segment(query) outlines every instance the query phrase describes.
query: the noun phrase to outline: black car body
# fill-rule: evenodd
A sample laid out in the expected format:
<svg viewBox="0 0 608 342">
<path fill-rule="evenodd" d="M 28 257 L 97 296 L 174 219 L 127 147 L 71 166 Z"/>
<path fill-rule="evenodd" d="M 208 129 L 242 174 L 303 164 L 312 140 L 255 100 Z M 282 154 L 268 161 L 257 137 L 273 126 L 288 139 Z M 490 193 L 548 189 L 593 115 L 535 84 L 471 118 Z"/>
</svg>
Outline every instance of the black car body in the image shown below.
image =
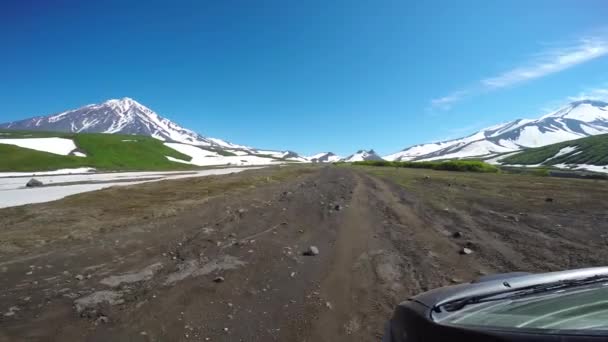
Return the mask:
<svg viewBox="0 0 608 342">
<path fill-rule="evenodd" d="M 386 329 L 383 342 L 458 341 L 608 341 L 608 267 L 599 267 L 540 274 L 512 273 L 483 277 L 471 283 L 445 287 L 429 291 L 413 297 L 398 305 Z"/>
</svg>

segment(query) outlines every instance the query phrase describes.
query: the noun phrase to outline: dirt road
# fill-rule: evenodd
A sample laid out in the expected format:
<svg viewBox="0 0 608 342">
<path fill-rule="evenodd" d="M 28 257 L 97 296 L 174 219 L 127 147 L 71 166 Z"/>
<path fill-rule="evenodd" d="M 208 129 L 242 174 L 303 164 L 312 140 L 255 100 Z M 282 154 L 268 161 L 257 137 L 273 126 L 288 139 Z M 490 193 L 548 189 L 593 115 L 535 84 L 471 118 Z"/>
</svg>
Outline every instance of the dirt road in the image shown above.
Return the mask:
<svg viewBox="0 0 608 342">
<path fill-rule="evenodd" d="M 430 173 L 418 170 L 393 178 L 347 167 L 305 168 L 252 170 L 237 175 L 155 183 L 78 195 L 57 202 L 0 210 L 0 341 L 371 341 L 380 339 L 383 326 L 397 303 L 415 293 L 440 286 L 471 280 L 483 274 L 515 270 L 542 271 L 606 264 L 608 256 L 604 238 L 608 232 L 604 181 L 559 180 L 566 190 L 550 203 L 546 202 L 547 186 L 530 186 L 507 193 L 489 193 L 485 187 L 492 182 L 503 184 L 505 179 L 456 177 L 449 173 Z M 319 255 L 304 255 L 310 246 L 318 247 Z M 511 182 L 529 183 L 529 178 L 508 178 Z M 464 246 L 474 251 L 469 255 L 459 254 Z"/>
</svg>

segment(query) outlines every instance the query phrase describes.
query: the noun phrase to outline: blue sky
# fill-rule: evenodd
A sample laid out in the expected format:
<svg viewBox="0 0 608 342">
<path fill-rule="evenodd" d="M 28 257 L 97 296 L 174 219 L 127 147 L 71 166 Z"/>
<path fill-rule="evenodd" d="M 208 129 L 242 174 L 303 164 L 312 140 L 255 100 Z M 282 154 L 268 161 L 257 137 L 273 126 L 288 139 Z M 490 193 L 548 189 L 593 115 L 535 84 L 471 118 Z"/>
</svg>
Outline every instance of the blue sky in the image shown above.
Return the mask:
<svg viewBox="0 0 608 342">
<path fill-rule="evenodd" d="M 2 122 L 61 111 L 112 98 L 131 97 L 164 116 L 205 135 L 262 148 L 291 149 L 306 155 L 329 150 L 345 155 L 361 148 L 372 148 L 384 155 L 417 143 L 461 136 L 488 125 L 521 117 L 534 117 L 578 97 L 608 98 L 608 51 L 607 2 L 599 0 L 545 1 L 358 1 L 354 0 L 182 1 L 18 1 L 5 1 L 0 15 L 0 118 Z"/>
</svg>

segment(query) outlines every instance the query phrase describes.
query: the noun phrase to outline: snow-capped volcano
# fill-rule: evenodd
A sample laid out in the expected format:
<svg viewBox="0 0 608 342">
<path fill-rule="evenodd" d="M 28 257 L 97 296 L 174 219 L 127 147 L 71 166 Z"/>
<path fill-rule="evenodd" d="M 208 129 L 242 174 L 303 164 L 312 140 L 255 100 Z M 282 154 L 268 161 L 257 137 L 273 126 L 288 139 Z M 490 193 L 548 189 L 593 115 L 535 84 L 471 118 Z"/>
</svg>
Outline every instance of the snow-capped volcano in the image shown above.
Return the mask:
<svg viewBox="0 0 608 342">
<path fill-rule="evenodd" d="M 245 146 L 235 145 L 219 139 L 204 137 L 193 131 L 185 128 L 159 115 L 147 107 L 130 98 L 126 97 L 121 99 L 112 99 L 99 104 L 93 104 L 72 110 L 47 116 L 40 116 L 32 118 L 8 123 L 0 124 L 0 128 L 30 130 L 58 131 L 62 132 L 111 133 L 147 135 L 161 140 L 178 142 L 203 146 L 214 146 L 226 148 L 246 148 Z"/>
<path fill-rule="evenodd" d="M 321 152 L 323 153 L 319 153 L 312 156 L 306 157 L 307 160 L 314 163 L 331 163 L 339 161 L 343 158 L 331 152 Z"/>
<path fill-rule="evenodd" d="M 353 154 L 343 159 L 342 161 L 347 162 L 363 161 L 372 160 L 383 160 L 383 158 L 382 158 L 376 154 L 376 153 L 373 149 L 371 150 L 360 150 Z"/>
<path fill-rule="evenodd" d="M 446 141 L 412 146 L 401 151 L 384 157 L 384 159 L 393 161 L 426 160 L 477 157 L 488 157 L 500 153 L 511 152 L 530 147 L 538 147 L 560 142 L 608 132 L 608 103 L 598 101 L 584 100 L 570 103 L 568 106 L 535 120 L 521 119 L 489 127 L 467 137 Z"/>
</svg>

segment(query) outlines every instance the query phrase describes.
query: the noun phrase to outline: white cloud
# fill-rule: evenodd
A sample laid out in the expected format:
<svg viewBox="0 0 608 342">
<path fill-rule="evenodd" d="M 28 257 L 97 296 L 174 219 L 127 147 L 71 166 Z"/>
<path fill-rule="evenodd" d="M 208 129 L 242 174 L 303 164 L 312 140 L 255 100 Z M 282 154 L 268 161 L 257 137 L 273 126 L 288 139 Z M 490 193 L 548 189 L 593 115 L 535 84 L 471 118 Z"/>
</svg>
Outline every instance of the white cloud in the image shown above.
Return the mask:
<svg viewBox="0 0 608 342">
<path fill-rule="evenodd" d="M 597 39 L 584 39 L 578 42 L 575 46 L 549 51 L 542 54 L 543 57 L 525 66 L 515 68 L 497 76 L 484 79 L 480 83 L 485 87 L 491 89 L 501 88 L 513 85 L 522 82 L 546 76 L 572 67 L 608 54 L 608 41 L 603 40 Z"/>
<path fill-rule="evenodd" d="M 456 91 L 446 96 L 439 98 L 431 100 L 431 107 L 434 108 L 438 108 L 443 110 L 447 110 L 451 108 L 452 104 L 459 101 L 464 97 L 467 95 L 467 91 L 462 90 L 460 91 Z"/>
<path fill-rule="evenodd" d="M 568 101 L 570 102 L 582 100 L 591 100 L 608 101 L 608 87 L 604 87 L 602 88 L 595 88 L 584 91 L 575 96 L 568 97 Z"/>
<path fill-rule="evenodd" d="M 573 96 L 569 96 L 558 100 L 551 101 L 543 105 L 539 110 L 544 113 L 544 115 L 552 114 L 556 111 L 561 109 L 573 102 L 577 101 L 586 100 L 592 100 L 599 101 L 608 102 L 608 83 L 604 83 L 594 88 L 589 88 L 584 90 Z"/>
<path fill-rule="evenodd" d="M 567 69 L 586 62 L 608 55 L 608 40 L 605 35 L 590 38 L 583 38 L 560 48 L 543 51 L 526 63 L 504 72 L 496 76 L 488 77 L 477 82 L 473 86 L 456 91 L 446 96 L 438 98 L 432 99 L 430 103 L 432 109 L 450 110 L 454 104 L 460 101 L 465 97 L 478 95 L 487 92 L 511 86 L 531 80 L 541 78 Z M 606 96 L 600 90 L 596 90 L 595 96 Z"/>
</svg>

